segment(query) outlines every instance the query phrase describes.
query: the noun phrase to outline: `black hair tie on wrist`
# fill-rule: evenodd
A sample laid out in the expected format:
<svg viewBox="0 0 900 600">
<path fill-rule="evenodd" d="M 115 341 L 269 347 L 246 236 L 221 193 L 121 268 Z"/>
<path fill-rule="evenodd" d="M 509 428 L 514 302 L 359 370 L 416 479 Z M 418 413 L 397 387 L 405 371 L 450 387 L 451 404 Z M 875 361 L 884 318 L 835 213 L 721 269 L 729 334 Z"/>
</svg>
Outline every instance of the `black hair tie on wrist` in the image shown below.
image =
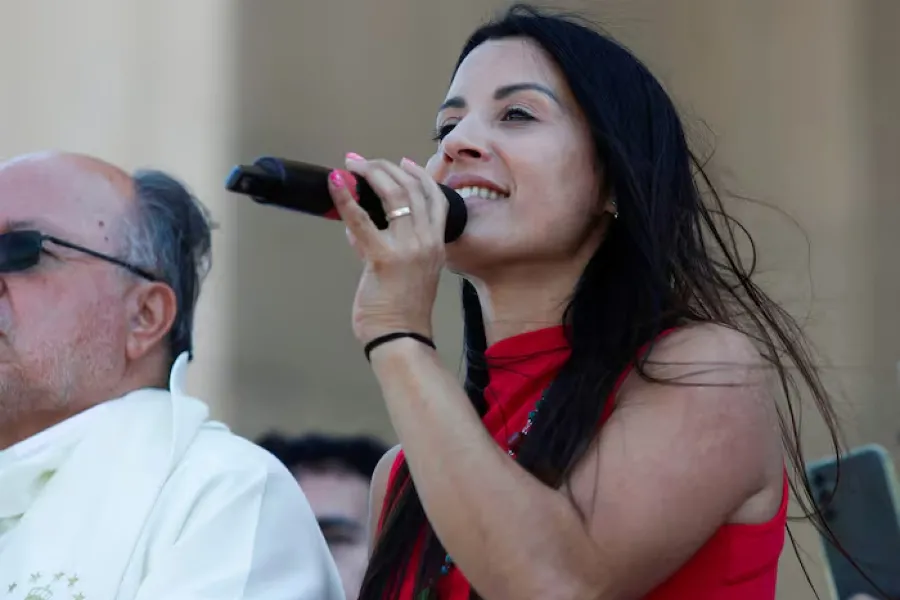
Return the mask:
<svg viewBox="0 0 900 600">
<path fill-rule="evenodd" d="M 367 343 L 364 348 L 365 358 L 371 362 L 370 355 L 373 350 L 383 344 L 401 338 L 411 338 L 436 350 L 436 344 L 429 338 L 420 334 L 412 332 L 394 332 L 379 336 Z"/>
</svg>

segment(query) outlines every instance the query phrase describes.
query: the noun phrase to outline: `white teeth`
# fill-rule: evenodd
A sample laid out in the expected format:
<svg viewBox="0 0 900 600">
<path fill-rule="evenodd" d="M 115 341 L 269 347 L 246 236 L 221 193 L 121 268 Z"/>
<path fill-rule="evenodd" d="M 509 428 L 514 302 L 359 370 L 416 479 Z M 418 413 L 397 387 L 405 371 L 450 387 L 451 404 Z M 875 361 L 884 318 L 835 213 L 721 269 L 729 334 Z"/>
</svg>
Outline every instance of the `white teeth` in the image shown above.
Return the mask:
<svg viewBox="0 0 900 600">
<path fill-rule="evenodd" d="M 497 192 L 496 191 L 481 187 L 474 186 L 472 187 L 466 187 L 455 190 L 463 199 L 475 196 L 491 200 L 496 200 L 502 197 L 506 198 L 506 196 Z"/>
</svg>

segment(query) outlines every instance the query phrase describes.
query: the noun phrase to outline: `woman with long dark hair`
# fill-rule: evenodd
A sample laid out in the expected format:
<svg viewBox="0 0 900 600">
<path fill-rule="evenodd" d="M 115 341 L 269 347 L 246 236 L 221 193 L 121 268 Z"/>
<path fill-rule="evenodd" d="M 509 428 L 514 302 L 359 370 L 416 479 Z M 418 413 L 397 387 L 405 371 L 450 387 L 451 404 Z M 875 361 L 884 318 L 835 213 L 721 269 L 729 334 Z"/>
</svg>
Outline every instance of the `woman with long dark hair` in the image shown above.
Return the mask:
<svg viewBox="0 0 900 600">
<path fill-rule="evenodd" d="M 360 597 L 367 600 L 482 597 L 488 600 L 557 599 L 774 599 L 778 560 L 784 544 L 790 470 L 806 491 L 794 413 L 778 409 L 780 396 L 790 408 L 804 385 L 833 431 L 833 414 L 797 324 L 752 282 L 719 199 L 690 150 L 673 103 L 650 72 L 623 47 L 578 22 L 519 6 L 474 33 L 464 48 L 436 122 L 437 151 L 424 169 L 405 159 L 400 164 L 348 155 L 347 169 L 367 179 L 382 199 L 391 222 L 380 232 L 352 199 L 349 176 L 336 170 L 331 177 L 332 195 L 365 266 L 354 303 L 353 327 L 370 360 L 403 450 L 389 452 L 375 473 L 372 498 L 373 554 Z M 446 266 L 463 277 L 466 377 L 463 386 L 433 350 L 431 314 L 441 271 Z M 470 221 L 458 242 L 443 244 L 446 202 L 435 182 L 456 188 L 466 200 Z"/>
</svg>

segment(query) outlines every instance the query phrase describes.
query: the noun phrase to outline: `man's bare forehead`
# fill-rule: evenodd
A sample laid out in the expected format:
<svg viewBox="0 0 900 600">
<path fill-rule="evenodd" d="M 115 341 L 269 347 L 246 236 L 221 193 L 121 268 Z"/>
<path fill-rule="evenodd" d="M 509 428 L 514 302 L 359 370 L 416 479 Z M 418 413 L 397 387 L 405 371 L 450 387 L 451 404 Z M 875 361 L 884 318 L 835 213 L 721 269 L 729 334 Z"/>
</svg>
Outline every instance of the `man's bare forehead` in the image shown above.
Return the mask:
<svg viewBox="0 0 900 600">
<path fill-rule="evenodd" d="M 133 200 L 131 178 L 122 170 L 92 158 L 69 155 L 42 155 L 17 159 L 0 165 L 0 225 L 5 225 L 5 230 L 14 229 L 33 228 L 56 234 L 66 231 L 77 231 L 89 236 L 89 232 L 102 230 L 127 213 Z"/>
</svg>

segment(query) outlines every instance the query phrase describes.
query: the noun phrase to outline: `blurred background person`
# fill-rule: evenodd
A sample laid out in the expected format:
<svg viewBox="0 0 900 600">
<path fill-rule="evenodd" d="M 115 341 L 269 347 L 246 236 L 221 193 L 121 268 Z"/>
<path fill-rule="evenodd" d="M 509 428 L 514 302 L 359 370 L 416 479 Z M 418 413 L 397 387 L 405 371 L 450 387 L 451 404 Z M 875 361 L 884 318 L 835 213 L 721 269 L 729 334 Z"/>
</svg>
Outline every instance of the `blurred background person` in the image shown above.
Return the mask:
<svg viewBox="0 0 900 600">
<path fill-rule="evenodd" d="M 338 567 L 348 600 L 356 600 L 368 562 L 367 542 L 369 533 L 367 527 L 370 484 L 375 467 L 389 446 L 370 436 L 345 436 L 313 434 L 292 438 L 271 432 L 256 442 L 275 456 L 293 473 L 310 504 Z"/>
</svg>

